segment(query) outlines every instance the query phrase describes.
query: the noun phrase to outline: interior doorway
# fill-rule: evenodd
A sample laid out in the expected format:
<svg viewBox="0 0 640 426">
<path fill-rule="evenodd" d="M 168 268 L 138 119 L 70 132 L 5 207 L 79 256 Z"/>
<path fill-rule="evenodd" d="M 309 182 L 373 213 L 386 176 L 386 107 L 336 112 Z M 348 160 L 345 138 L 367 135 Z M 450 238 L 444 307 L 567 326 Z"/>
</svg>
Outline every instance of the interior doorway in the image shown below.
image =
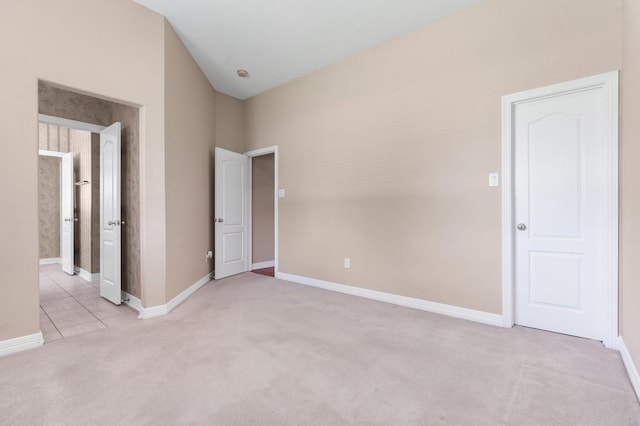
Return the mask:
<svg viewBox="0 0 640 426">
<path fill-rule="evenodd" d="M 60 226 L 58 252 L 43 253 L 43 246 L 52 239 L 41 228 L 40 237 L 41 256 L 40 285 L 41 328 L 46 343 L 78 333 L 105 328 L 135 320 L 137 316 L 135 311 L 125 306 L 117 306 L 101 297 L 100 282 L 105 265 L 101 248 L 103 229 L 100 222 L 102 216 L 112 222 L 111 228 L 124 226 L 126 216 L 127 229 L 122 228 L 123 254 L 117 254 L 118 262 L 108 261 L 106 266 L 118 263 L 118 275 L 122 275 L 123 288 L 109 297 L 119 304 L 124 295 L 140 295 L 139 264 L 139 108 L 94 97 L 41 81 L 39 85 L 39 153 L 66 152 L 73 157 L 72 192 L 72 213 L 58 211 L 57 216 Z M 101 172 L 115 167 L 114 158 L 119 163 L 120 158 L 113 157 L 104 165 L 104 144 L 112 146 L 113 138 L 105 140 L 106 126 L 122 120 L 122 132 L 118 122 L 117 132 L 124 147 L 122 154 L 122 189 L 119 184 L 115 195 L 123 200 L 123 205 L 112 206 L 113 213 L 106 218 L 103 210 L 108 206 L 102 193 L 106 186 L 116 189 L 113 185 L 99 185 L 105 178 Z M 61 267 L 64 256 L 63 226 L 70 224 L 73 235 L 72 268 L 64 273 Z M 43 209 L 41 192 L 39 206 L 40 228 L 49 216 Z M 39 181 L 45 181 L 42 160 L 45 156 L 40 156 Z M 62 196 L 59 185 L 63 183 L 59 177 L 57 191 Z M 49 200 L 58 198 L 49 194 Z"/>
<path fill-rule="evenodd" d="M 251 157 L 251 258 L 251 271 L 259 274 L 275 277 L 275 157 L 273 153 Z"/>
<path fill-rule="evenodd" d="M 249 271 L 260 270 L 263 274 L 277 277 L 278 271 L 278 199 L 284 197 L 284 189 L 278 189 L 278 147 L 274 146 L 241 154 L 219 148 L 215 148 L 215 252 L 214 256 L 215 268 L 215 279 L 221 279 L 231 275 Z"/>
<path fill-rule="evenodd" d="M 278 212 L 279 198 L 285 197 L 285 190 L 278 187 L 278 146 L 250 151 L 244 154 L 249 157 L 249 168 L 250 174 L 249 178 L 251 191 L 250 202 L 250 225 L 249 258 L 251 262 L 251 271 L 273 277 L 277 277 L 278 270 Z"/>
<path fill-rule="evenodd" d="M 96 132 L 102 131 L 102 127 L 41 115 L 39 126 L 39 169 L 40 275 L 39 279 L 40 289 L 41 328 L 46 343 L 84 332 L 106 328 L 110 325 L 135 319 L 135 313 L 128 309 L 119 309 L 100 297 L 100 272 L 102 260 L 100 245 L 94 236 L 99 234 L 100 214 L 96 206 L 101 206 L 100 185 L 101 176 L 100 145 L 96 143 Z"/>
</svg>

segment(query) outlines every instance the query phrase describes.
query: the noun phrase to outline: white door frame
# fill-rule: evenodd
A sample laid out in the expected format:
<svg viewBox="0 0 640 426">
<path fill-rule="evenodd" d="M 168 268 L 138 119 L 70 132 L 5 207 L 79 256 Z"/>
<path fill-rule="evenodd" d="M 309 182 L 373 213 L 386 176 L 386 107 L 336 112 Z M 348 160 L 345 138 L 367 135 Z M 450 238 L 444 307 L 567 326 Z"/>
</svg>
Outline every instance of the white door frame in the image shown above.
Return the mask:
<svg viewBox="0 0 640 426">
<path fill-rule="evenodd" d="M 38 114 L 38 119 L 39 123 L 55 125 L 61 127 L 71 128 L 77 130 L 88 131 L 92 133 L 99 133 L 103 131 L 106 127 L 89 123 L 77 121 L 43 114 Z"/>
<path fill-rule="evenodd" d="M 570 93 L 599 88 L 602 89 L 605 114 L 603 118 L 604 132 L 607 154 L 604 159 L 607 170 L 605 219 L 608 225 L 604 264 L 606 280 L 603 284 L 602 298 L 604 305 L 603 343 L 607 348 L 618 349 L 619 344 L 618 331 L 618 152 L 619 138 L 618 134 L 619 84 L 619 71 L 614 71 L 585 78 L 503 96 L 502 101 L 502 173 L 503 177 L 502 196 L 502 276 L 503 326 L 509 328 L 515 325 L 515 291 L 514 208 L 513 165 L 514 159 L 512 119 L 515 105 Z"/>
<path fill-rule="evenodd" d="M 252 223 L 253 219 L 252 200 L 252 158 L 269 154 L 274 154 L 274 259 L 275 265 L 274 269 L 276 278 L 279 271 L 278 238 L 278 192 L 279 188 L 278 183 L 278 145 L 246 152 L 243 154 L 249 157 L 249 181 L 248 185 L 249 193 L 249 213 L 250 219 L 248 222 L 248 255 L 249 265 L 253 264 L 252 249 Z"/>
</svg>

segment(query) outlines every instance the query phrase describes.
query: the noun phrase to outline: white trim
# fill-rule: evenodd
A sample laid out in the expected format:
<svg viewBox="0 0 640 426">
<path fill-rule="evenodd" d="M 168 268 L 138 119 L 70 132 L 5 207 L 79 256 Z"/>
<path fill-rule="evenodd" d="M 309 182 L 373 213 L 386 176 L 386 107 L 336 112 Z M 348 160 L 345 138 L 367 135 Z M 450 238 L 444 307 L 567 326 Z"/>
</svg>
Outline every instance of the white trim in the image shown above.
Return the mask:
<svg viewBox="0 0 640 426">
<path fill-rule="evenodd" d="M 248 207 L 248 214 L 247 231 L 248 235 L 247 242 L 247 246 L 245 254 L 247 259 L 248 271 L 252 271 L 253 251 L 253 193 L 252 189 L 253 185 L 253 158 L 247 155 L 248 159 L 248 195 L 247 199 Z"/>
<path fill-rule="evenodd" d="M 209 273 L 191 286 L 180 293 L 167 303 L 167 311 L 170 312 L 176 308 L 185 301 L 193 294 L 202 287 L 213 279 L 213 273 Z"/>
<path fill-rule="evenodd" d="M 43 114 L 38 114 L 38 121 L 41 123 L 54 125 L 58 126 L 63 127 L 86 131 L 94 133 L 99 133 L 105 129 L 106 127 L 94 124 L 67 119 Z"/>
<path fill-rule="evenodd" d="M 249 151 L 244 154 L 249 157 L 249 206 L 250 216 L 252 219 L 252 206 L 251 202 L 252 194 L 252 158 L 273 153 L 274 155 L 274 266 L 275 274 L 279 270 L 278 266 L 279 262 L 279 219 L 279 198 L 278 194 L 279 188 L 279 178 L 278 174 L 279 166 L 279 150 L 278 145 Z M 252 259 L 252 220 L 249 220 L 249 259 Z"/>
<path fill-rule="evenodd" d="M 83 269 L 76 266 L 74 266 L 74 273 L 84 280 L 90 282 L 91 282 L 91 274 L 87 271 Z"/>
<path fill-rule="evenodd" d="M 42 331 L 34 334 L 23 336 L 6 340 L 0 341 L 0 357 L 25 350 L 35 348 L 43 345 L 44 341 Z"/>
<path fill-rule="evenodd" d="M 495 326 L 502 326 L 503 320 L 501 315 L 439 303 L 362 288 L 345 285 L 291 274 L 277 272 L 276 278 L 296 283 L 365 298 L 430 312 L 443 315 Z"/>
<path fill-rule="evenodd" d="M 122 302 L 140 313 L 143 308 L 142 309 L 142 304 L 140 299 L 130 294 L 125 291 L 121 291 L 121 294 Z M 141 314 L 138 318 L 142 318 Z"/>
<path fill-rule="evenodd" d="M 66 152 L 62 152 L 46 150 L 38 150 L 38 154 L 42 156 L 54 157 L 61 158 L 66 154 Z"/>
<path fill-rule="evenodd" d="M 619 348 L 622 360 L 626 369 L 632 386 L 634 390 L 639 401 L 640 401 L 640 376 L 631 356 L 625 343 L 621 336 L 619 339 Z"/>
<path fill-rule="evenodd" d="M 251 270 L 262 269 L 264 268 L 275 267 L 275 261 L 264 261 L 266 262 L 253 263 L 251 266 Z"/>
<path fill-rule="evenodd" d="M 164 305 L 160 305 L 152 307 L 147 308 L 141 307 L 139 311 L 139 318 L 144 319 L 148 319 L 160 316 L 166 315 L 168 312 L 167 306 L 165 303 Z"/>
<path fill-rule="evenodd" d="M 62 259 L 59 257 L 55 258 L 50 258 L 40 259 L 39 262 L 40 265 L 59 264 L 61 263 Z"/>
<path fill-rule="evenodd" d="M 607 128 L 610 150 L 604 160 L 608 166 L 610 179 L 606 184 L 608 209 L 606 213 L 607 221 L 610 225 L 607 243 L 607 256 L 604 262 L 607 280 L 604 284 L 603 296 L 604 304 L 603 342 L 606 347 L 615 348 L 618 334 L 618 139 L 618 104 L 619 80 L 618 71 L 612 72 L 503 96 L 502 101 L 502 173 L 503 177 L 502 194 L 502 271 L 503 327 L 512 327 L 515 322 L 514 311 L 515 307 L 514 296 L 515 292 L 514 265 L 514 240 L 513 236 L 514 218 L 512 123 L 513 108 L 515 104 L 599 87 L 603 89 L 604 106 L 606 113 L 605 126 L 611 123 L 611 128 Z"/>
<path fill-rule="evenodd" d="M 76 266 L 74 266 L 74 270 L 77 275 L 81 278 L 88 282 L 91 282 L 96 281 L 100 279 L 100 273 L 95 273 L 93 274 L 83 269 Z"/>
<path fill-rule="evenodd" d="M 130 299 L 124 302 L 139 312 L 139 318 L 147 319 L 167 314 L 176 308 L 185 301 L 198 290 L 213 279 L 213 272 L 211 272 L 170 300 L 167 304 L 155 306 L 147 308 L 142 306 L 141 300 L 123 291 L 123 300 Z"/>
</svg>

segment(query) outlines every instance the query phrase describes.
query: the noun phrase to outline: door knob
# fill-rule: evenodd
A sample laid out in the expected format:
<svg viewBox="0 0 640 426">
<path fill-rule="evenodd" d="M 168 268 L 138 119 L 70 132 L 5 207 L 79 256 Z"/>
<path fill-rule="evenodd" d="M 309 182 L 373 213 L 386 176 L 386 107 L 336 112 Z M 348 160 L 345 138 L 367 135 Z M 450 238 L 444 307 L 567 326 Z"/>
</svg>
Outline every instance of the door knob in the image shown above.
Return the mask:
<svg viewBox="0 0 640 426">
<path fill-rule="evenodd" d="M 521 231 L 526 230 L 526 225 L 522 223 L 521 223 L 517 225 L 517 229 Z"/>
<path fill-rule="evenodd" d="M 118 225 L 118 221 L 114 221 L 110 220 L 109 222 L 108 220 L 108 225 Z"/>
<path fill-rule="evenodd" d="M 215 222 L 219 223 L 223 223 L 224 219 L 223 221 L 223 218 L 215 218 L 214 221 Z"/>
</svg>

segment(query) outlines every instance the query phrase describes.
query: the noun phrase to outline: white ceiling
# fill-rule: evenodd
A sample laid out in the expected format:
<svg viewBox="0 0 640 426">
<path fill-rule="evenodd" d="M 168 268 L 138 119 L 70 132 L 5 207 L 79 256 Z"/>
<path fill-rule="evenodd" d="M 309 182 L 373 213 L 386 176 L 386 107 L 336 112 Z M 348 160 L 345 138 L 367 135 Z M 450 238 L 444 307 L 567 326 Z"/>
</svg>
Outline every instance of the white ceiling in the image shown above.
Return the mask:
<svg viewBox="0 0 640 426">
<path fill-rule="evenodd" d="M 482 0 L 178 0 L 134 0 L 166 17 L 216 90 L 240 99 L 245 99 L 343 59 L 448 15 L 480 2 Z M 236 69 L 247 69 L 249 77 L 243 79 L 237 76 Z"/>
</svg>

